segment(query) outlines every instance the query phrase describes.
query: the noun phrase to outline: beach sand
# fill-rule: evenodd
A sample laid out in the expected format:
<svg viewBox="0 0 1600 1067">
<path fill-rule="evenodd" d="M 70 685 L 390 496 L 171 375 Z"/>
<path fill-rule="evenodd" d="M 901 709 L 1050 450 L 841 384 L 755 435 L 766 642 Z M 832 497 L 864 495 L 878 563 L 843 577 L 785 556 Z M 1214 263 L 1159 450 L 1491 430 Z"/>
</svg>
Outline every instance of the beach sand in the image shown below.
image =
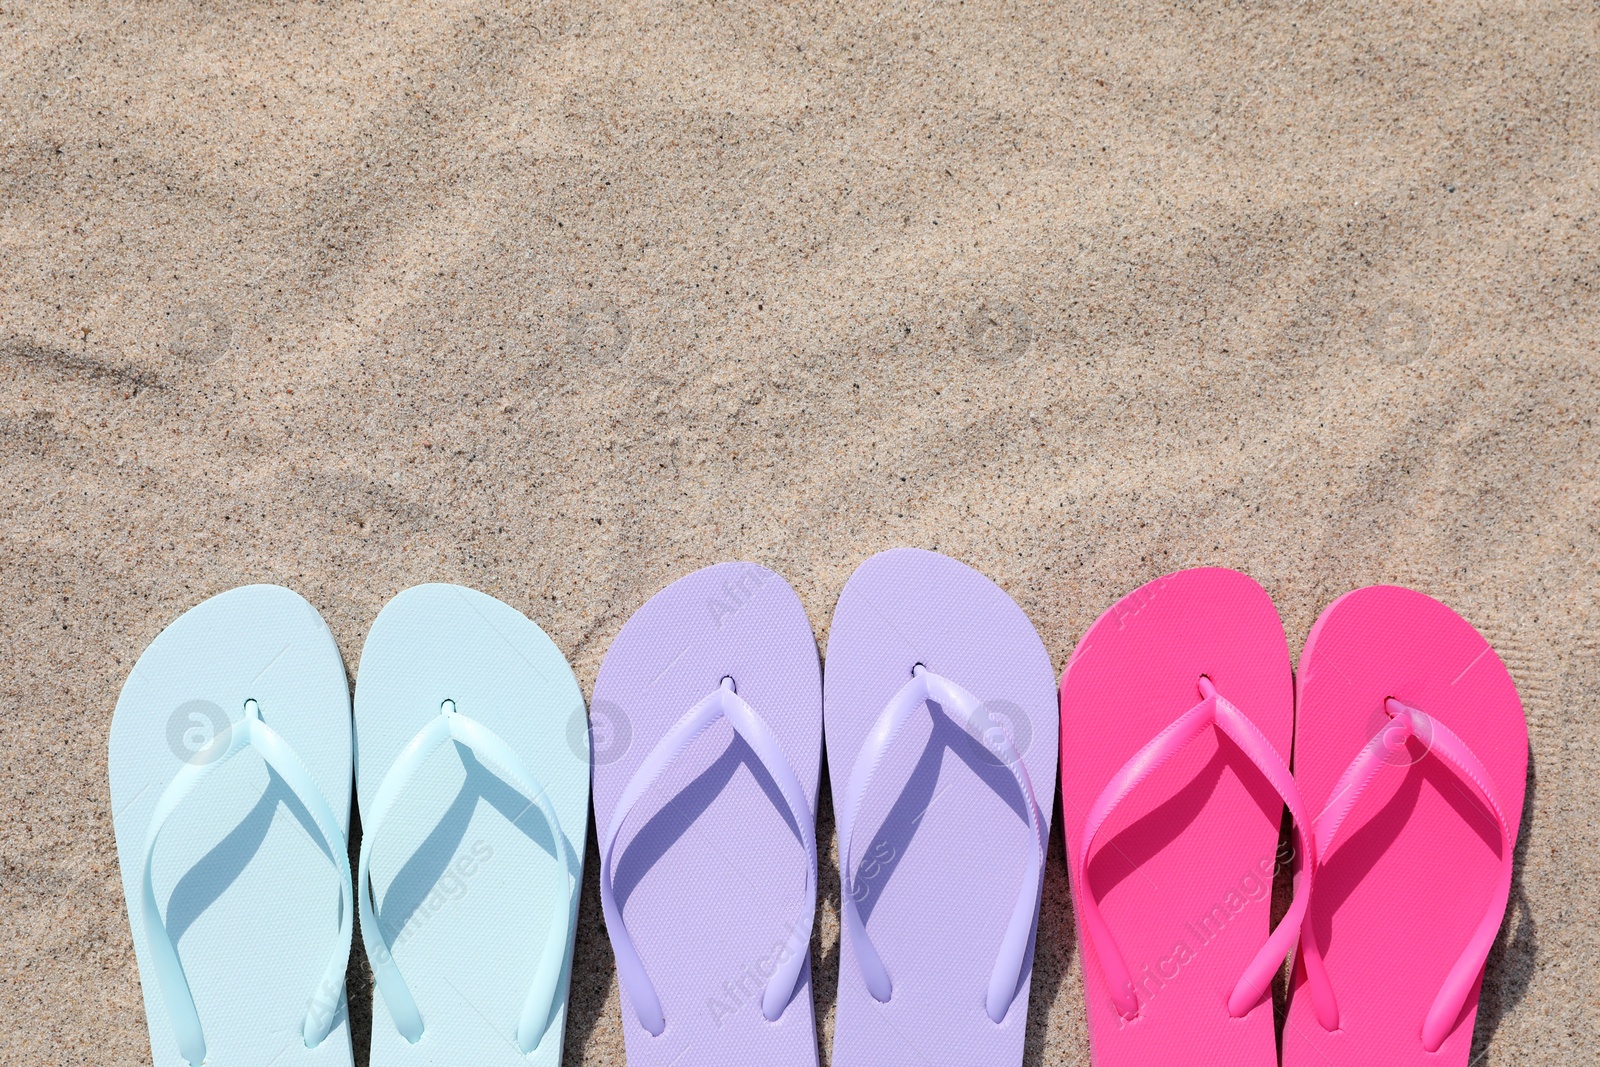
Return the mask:
<svg viewBox="0 0 1600 1067">
<path fill-rule="evenodd" d="M 1295 655 L 1322 606 L 1363 583 L 1407 583 L 1449 603 L 1488 636 L 1521 687 L 1533 758 L 1512 907 L 1485 981 L 1474 1064 L 1569 1064 L 1600 1060 L 1600 748 L 1600 428 L 1600 123 L 1600 16 L 1592 4 L 1238 4 L 1206 13 L 1147 3 L 876 5 L 337 3 L 263 6 L 222 3 L 4 5 L 0 15 L 0 634 L 1 1063 L 147 1064 L 150 1052 L 113 840 L 104 755 L 113 705 L 132 662 L 166 624 L 205 597 L 249 581 L 287 584 L 325 615 L 353 672 L 366 630 L 387 598 L 419 581 L 462 582 L 502 598 L 537 621 L 569 657 L 587 694 L 608 644 L 634 608 L 678 575 L 724 558 L 754 559 L 790 579 L 824 643 L 833 602 L 861 559 L 898 544 L 936 548 L 985 571 L 1028 611 L 1060 671 L 1085 627 L 1119 595 L 1173 568 L 1218 563 L 1255 575 L 1279 605 Z M 1027 1044 L 1028 1064 L 1088 1064 L 1079 960 L 1058 836 L 1046 884 Z M 624 1063 L 617 989 L 590 847 L 567 1033 L 567 1063 Z M 820 1056 L 828 1062 L 838 976 L 837 855 L 825 854 L 815 960 Z M 364 1065 L 373 991 L 359 945 L 350 983 L 358 1064 Z M 834 840 L 825 788 L 818 841 Z"/>
</svg>

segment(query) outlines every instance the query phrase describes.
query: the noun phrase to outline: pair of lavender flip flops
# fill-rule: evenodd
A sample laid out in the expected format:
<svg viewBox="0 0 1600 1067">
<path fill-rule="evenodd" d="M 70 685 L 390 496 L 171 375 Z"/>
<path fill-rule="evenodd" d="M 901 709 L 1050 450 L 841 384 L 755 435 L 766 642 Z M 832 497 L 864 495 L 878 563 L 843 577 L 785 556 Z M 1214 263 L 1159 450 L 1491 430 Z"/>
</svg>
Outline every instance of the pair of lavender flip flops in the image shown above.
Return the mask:
<svg viewBox="0 0 1600 1067">
<path fill-rule="evenodd" d="M 810 625 L 797 596 L 779 576 L 754 564 L 724 563 L 687 575 L 655 596 L 628 621 L 607 653 L 596 683 L 591 715 L 611 736 L 596 736 L 593 799 L 600 847 L 602 903 L 619 973 L 630 1067 L 817 1063 L 810 955 L 817 897 L 815 810 L 824 735 L 839 836 L 841 954 L 834 1064 L 1020 1063 L 1058 751 L 1058 720 L 1052 663 L 1030 621 L 998 586 L 971 568 L 932 552 L 899 548 L 867 559 L 848 581 L 833 615 L 823 678 Z"/>
</svg>

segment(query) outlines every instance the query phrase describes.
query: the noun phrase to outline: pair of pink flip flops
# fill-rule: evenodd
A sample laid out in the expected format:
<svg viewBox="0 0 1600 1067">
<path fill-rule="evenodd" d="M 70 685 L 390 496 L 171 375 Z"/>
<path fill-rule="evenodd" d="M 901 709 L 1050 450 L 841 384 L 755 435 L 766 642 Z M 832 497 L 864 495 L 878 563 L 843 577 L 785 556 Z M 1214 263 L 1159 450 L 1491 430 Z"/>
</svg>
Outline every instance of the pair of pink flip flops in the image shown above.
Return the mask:
<svg viewBox="0 0 1600 1067">
<path fill-rule="evenodd" d="M 1448 608 L 1417 592 L 1387 585 L 1358 589 L 1331 603 L 1312 628 L 1295 675 L 1278 613 L 1262 587 L 1236 571 L 1207 567 L 1168 575 L 1136 590 L 1105 612 L 1079 643 L 1060 683 L 1063 816 L 1096 1067 L 1145 1067 L 1186 1062 L 1246 1067 L 1278 1063 L 1270 984 L 1291 951 L 1296 956 L 1280 1059 L 1284 1067 L 1467 1064 L 1484 965 L 1506 909 L 1527 770 L 1527 727 L 1515 686 L 1501 661 L 1478 631 Z M 1275 929 L 1271 925 L 1273 872 L 1286 862 L 1294 869 L 1293 899 Z M 1294 822 L 1292 855 L 1278 852 L 1285 808 Z"/>
</svg>

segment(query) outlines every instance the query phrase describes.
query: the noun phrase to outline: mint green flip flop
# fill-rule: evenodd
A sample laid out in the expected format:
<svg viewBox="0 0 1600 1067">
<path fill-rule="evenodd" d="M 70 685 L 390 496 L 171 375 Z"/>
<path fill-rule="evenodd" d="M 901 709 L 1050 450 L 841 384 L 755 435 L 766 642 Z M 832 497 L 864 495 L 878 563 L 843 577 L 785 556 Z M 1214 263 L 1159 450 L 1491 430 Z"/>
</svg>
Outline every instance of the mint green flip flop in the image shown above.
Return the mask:
<svg viewBox="0 0 1600 1067">
<path fill-rule="evenodd" d="M 561 652 L 537 626 L 507 604 L 460 585 L 429 584 L 402 591 L 379 613 L 363 649 L 356 686 L 357 793 L 363 820 L 356 886 L 361 932 L 375 978 L 371 1067 L 453 1063 L 553 1067 L 561 1061 L 589 796 L 589 748 L 581 690 Z"/>
<path fill-rule="evenodd" d="M 350 1067 L 352 1056 L 344 989 L 354 910 L 347 852 L 351 778 L 351 729 L 348 685 L 335 641 L 313 606 L 281 586 L 254 585 L 219 594 L 188 611 L 159 634 L 135 664 L 118 700 L 110 733 L 108 770 L 119 861 L 156 1067 L 214 1064 L 290 1067 Z"/>
</svg>

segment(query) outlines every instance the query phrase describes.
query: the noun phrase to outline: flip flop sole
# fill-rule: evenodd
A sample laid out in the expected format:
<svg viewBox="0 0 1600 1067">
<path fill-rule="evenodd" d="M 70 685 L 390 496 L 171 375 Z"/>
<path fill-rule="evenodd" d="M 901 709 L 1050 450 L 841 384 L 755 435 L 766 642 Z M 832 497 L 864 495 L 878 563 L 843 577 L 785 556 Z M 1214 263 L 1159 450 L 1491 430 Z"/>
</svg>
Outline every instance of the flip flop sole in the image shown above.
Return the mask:
<svg viewBox="0 0 1600 1067">
<path fill-rule="evenodd" d="M 1339 1010 L 1339 1030 L 1328 1033 L 1318 1022 L 1301 973 L 1297 973 L 1283 1040 L 1284 1066 L 1467 1064 L 1478 1003 L 1477 985 L 1439 1051 L 1427 1053 L 1421 1043 L 1422 1024 L 1437 993 L 1490 903 L 1500 856 L 1500 830 L 1475 789 L 1442 759 L 1430 756 L 1430 739 L 1418 736 L 1393 752 L 1357 800 L 1318 871 L 1305 923 L 1314 925 Z M 1513 836 L 1522 812 L 1528 762 L 1527 727 L 1516 688 L 1501 660 L 1477 631 L 1450 608 L 1418 592 L 1378 585 L 1356 590 L 1329 604 L 1313 627 L 1300 660 L 1295 774 L 1304 799 L 1313 814 L 1325 810 L 1346 768 L 1387 722 L 1385 703 L 1391 697 L 1427 713 L 1467 745 L 1488 772 Z"/>
<path fill-rule="evenodd" d="M 339 870 L 305 809 L 257 755 L 244 753 L 214 770 L 168 818 L 152 867 L 155 896 L 193 996 L 210 1062 L 285 1067 L 349 1067 L 352 1057 L 343 988 L 319 988 L 339 926 Z M 349 691 L 343 665 L 331 634 L 316 610 L 299 595 L 279 586 L 257 585 L 233 589 L 197 605 L 168 626 L 139 657 L 119 697 L 110 732 L 108 765 L 119 861 L 140 972 L 153 1061 L 159 1067 L 184 1067 L 154 970 L 141 908 L 145 837 L 159 798 L 186 762 L 206 760 L 211 739 L 243 720 L 246 700 L 257 700 L 263 721 L 290 746 L 311 774 L 346 836 L 349 830 L 351 746 Z M 333 1029 L 315 1048 L 305 1048 L 300 1028 L 313 999 L 338 1015 Z"/>
<path fill-rule="evenodd" d="M 550 926 L 570 902 L 553 891 L 556 845 L 536 805 L 462 746 L 450 742 L 429 757 L 375 833 L 370 875 L 379 926 L 423 1019 L 423 1036 L 413 1045 L 399 1033 L 380 990 L 373 997 L 372 1067 L 430 1064 L 555 1065 L 561 1062 L 573 939 L 569 934 L 555 1009 L 534 1053 L 524 1056 L 515 1043 L 518 1020 Z M 581 689 L 560 650 L 535 624 L 513 608 L 483 593 L 456 585 L 430 584 L 406 589 L 385 606 L 372 626 L 361 656 L 355 698 L 358 794 L 365 822 L 371 815 L 380 783 L 409 742 L 438 716 L 445 701 L 501 738 L 545 788 L 579 873 L 586 842 L 589 763 L 587 738 Z"/>
<path fill-rule="evenodd" d="M 629 934 L 660 999 L 665 1028 L 654 1036 L 642 1026 L 627 988 L 622 991 L 623 1030 L 629 1067 L 804 1065 L 818 1062 L 809 961 L 803 968 L 793 996 L 775 1022 L 762 1016 L 762 990 L 796 923 L 804 921 L 804 849 L 775 785 L 725 719 L 712 723 L 639 798 L 616 840 L 613 885 Z M 721 563 L 685 576 L 655 595 L 628 620 L 607 652 L 595 684 L 592 719 L 607 732 L 596 744 L 594 804 L 598 832 L 604 837 L 627 785 L 657 744 L 688 710 L 732 677 L 738 694 L 773 732 L 814 814 L 821 748 L 821 691 L 815 639 L 799 599 L 779 575 L 751 563 Z"/>
<path fill-rule="evenodd" d="M 1230 993 L 1269 935 L 1271 889 L 1284 802 L 1242 751 L 1216 729 L 1207 729 L 1141 783 L 1118 805 L 1095 838 L 1087 869 L 1089 885 L 1071 885 L 1084 959 L 1084 984 L 1093 1059 L 1099 1067 L 1131 1067 L 1188 1062 L 1245 1067 L 1275 1067 L 1276 1055 L 1271 997 L 1237 1020 L 1226 1011 Z M 1254 724 L 1287 762 L 1293 731 L 1293 690 L 1286 640 L 1277 612 L 1265 591 L 1247 576 L 1217 567 L 1168 574 L 1130 593 L 1102 615 L 1080 641 L 1061 680 L 1063 817 L 1069 858 L 1077 856 L 1085 821 L 1104 788 L 1131 757 L 1201 699 L 1197 680 L 1203 675 Z M 1139 1015 L 1129 1023 L 1117 1012 L 1092 943 L 1083 935 L 1082 893 L 1092 892 L 1134 979 Z"/>
<path fill-rule="evenodd" d="M 833 1060 L 836 1067 L 1022 1062 L 1032 964 L 1031 942 L 1014 999 L 998 1025 L 986 1012 L 986 991 L 1029 860 L 1029 818 L 1015 778 L 997 755 L 945 718 L 919 712 L 909 718 L 889 748 L 855 819 L 860 835 L 852 846 L 859 913 L 893 983 L 890 1000 L 881 1003 L 867 990 L 850 936 L 843 936 Z M 1056 770 L 1058 720 L 1051 662 L 1030 620 L 1002 589 L 977 571 L 938 553 L 906 548 L 881 553 L 860 564 L 842 592 L 830 628 L 824 680 L 827 751 L 836 812 L 842 809 L 858 755 L 890 699 L 908 682 L 917 663 L 959 685 L 985 706 L 993 721 L 1005 723 L 1034 788 L 1047 836 Z"/>
</svg>

